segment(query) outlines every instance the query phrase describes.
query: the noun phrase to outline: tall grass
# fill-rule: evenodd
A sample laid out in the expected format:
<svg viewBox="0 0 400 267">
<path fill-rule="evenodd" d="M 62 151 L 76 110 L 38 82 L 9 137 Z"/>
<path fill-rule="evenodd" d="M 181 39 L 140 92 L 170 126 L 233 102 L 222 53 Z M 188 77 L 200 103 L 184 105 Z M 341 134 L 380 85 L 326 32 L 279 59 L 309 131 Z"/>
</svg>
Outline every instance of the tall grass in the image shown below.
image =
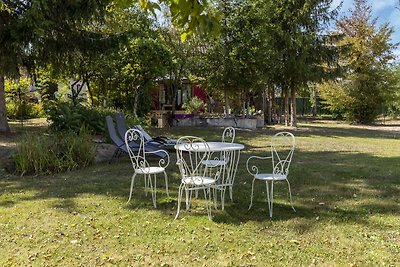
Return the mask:
<svg viewBox="0 0 400 267">
<path fill-rule="evenodd" d="M 79 134 L 74 133 L 73 132 L 53 135 L 27 135 L 21 140 L 16 153 L 13 158 L 14 160 L 17 173 L 22 175 L 27 174 L 36 174 L 34 175 L 57 173 L 65 171 L 69 171 L 87 166 L 93 162 L 95 155 L 93 144 L 91 136 L 86 130 L 82 129 Z"/>
</svg>

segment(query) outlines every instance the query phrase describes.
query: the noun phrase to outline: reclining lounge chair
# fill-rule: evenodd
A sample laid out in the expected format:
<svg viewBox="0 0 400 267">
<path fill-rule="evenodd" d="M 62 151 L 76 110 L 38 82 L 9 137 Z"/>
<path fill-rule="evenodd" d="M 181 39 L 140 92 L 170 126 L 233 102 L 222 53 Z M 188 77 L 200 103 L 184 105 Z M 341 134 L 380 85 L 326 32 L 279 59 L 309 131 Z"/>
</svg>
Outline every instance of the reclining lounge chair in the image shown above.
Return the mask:
<svg viewBox="0 0 400 267">
<path fill-rule="evenodd" d="M 135 125 L 134 127 L 140 131 L 141 131 L 146 142 L 156 142 L 161 144 L 166 147 L 174 147 L 177 141 L 176 139 L 172 139 L 162 136 L 152 138 L 144 129 L 141 125 Z"/>
<path fill-rule="evenodd" d="M 142 133 L 146 145 L 150 144 L 161 148 L 172 148 L 176 144 L 176 140 L 175 139 L 171 139 L 162 136 L 153 138 L 147 133 L 141 125 L 136 125 L 131 128 L 137 129 Z M 127 127 L 123 113 L 119 112 L 115 113 L 115 120 L 117 125 L 117 129 L 119 134 L 122 139 L 124 139 L 126 131 L 127 131 L 128 127 Z"/>
<path fill-rule="evenodd" d="M 114 153 L 110 159 L 109 162 L 110 164 L 114 157 L 120 156 L 123 153 L 128 153 L 125 143 L 123 138 L 122 138 L 117 134 L 113 120 L 111 116 L 106 116 L 106 123 L 110 138 L 113 142 L 116 147 L 116 149 Z M 150 144 L 146 144 L 145 148 L 145 152 L 153 152 L 160 149 L 160 147 Z M 139 144 L 135 143 L 136 142 L 131 142 L 130 145 L 133 151 L 137 151 L 139 148 Z M 166 156 L 165 153 L 159 153 L 157 152 L 153 154 L 163 159 Z"/>
</svg>

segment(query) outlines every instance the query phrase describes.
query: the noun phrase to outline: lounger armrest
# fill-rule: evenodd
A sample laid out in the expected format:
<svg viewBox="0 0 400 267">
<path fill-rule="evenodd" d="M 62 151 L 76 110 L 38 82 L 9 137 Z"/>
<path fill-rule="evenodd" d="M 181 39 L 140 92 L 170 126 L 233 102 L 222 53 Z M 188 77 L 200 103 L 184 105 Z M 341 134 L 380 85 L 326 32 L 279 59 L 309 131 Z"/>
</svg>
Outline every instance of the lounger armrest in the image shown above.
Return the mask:
<svg viewBox="0 0 400 267">
<path fill-rule="evenodd" d="M 177 140 L 169 138 L 163 136 L 160 136 L 153 138 L 153 141 L 158 142 L 162 144 L 169 145 L 173 144 L 174 145 L 176 144 Z"/>
<path fill-rule="evenodd" d="M 248 158 L 246 162 L 246 166 L 247 170 L 250 174 L 254 176 L 258 174 L 259 172 L 259 168 L 253 163 L 251 166 L 251 161 L 256 160 L 272 159 L 272 156 L 263 157 L 257 156 L 252 156 Z"/>
<path fill-rule="evenodd" d="M 163 146 L 166 144 L 157 140 L 154 140 L 154 139 L 150 141 L 145 141 L 145 145 L 149 145 L 148 144 L 159 147 L 162 146 Z"/>
</svg>

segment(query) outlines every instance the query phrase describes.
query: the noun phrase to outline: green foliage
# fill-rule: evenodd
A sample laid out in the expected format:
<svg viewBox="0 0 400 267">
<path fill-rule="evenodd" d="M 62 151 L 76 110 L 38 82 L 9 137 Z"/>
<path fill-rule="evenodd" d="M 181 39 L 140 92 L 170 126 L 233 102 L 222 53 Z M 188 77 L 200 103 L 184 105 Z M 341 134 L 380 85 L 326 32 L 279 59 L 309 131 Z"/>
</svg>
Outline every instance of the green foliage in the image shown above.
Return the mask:
<svg viewBox="0 0 400 267">
<path fill-rule="evenodd" d="M 102 95 L 96 97 L 89 89 L 88 92 L 92 105 L 102 103 L 103 100 L 108 100 L 107 87 L 103 82 L 121 84 L 121 79 L 117 79 L 112 73 L 127 66 L 115 64 L 131 57 L 126 58 L 119 53 L 125 51 L 126 40 L 135 40 L 139 37 L 149 37 L 146 32 L 154 29 L 149 16 L 137 8 L 139 3 L 141 7 L 155 14 L 160 7 L 156 1 L 138 0 L 106 0 L 90 1 L 72 0 L 68 1 L 56 0 L 50 1 L 34 0 L 30 1 L 0 1 L 0 76 L 17 77 L 20 73 L 21 62 L 28 72 L 32 72 L 40 66 L 51 64 L 55 73 L 66 76 L 89 86 L 92 79 L 100 80 L 101 84 L 97 86 Z M 162 0 L 169 8 L 174 22 L 183 30 L 182 40 L 196 32 L 203 34 L 218 31 L 218 15 L 210 7 L 206 1 L 184 1 Z M 45 97 L 52 99 L 52 95 L 55 89 L 55 84 L 51 81 L 43 81 L 39 86 Z M 158 60 L 148 60 L 145 50 L 143 58 L 153 69 L 157 66 L 162 66 Z M 0 129 L 8 128 L 7 119 L 2 115 Z M 5 113 L 5 101 L 0 93 L 1 115 Z M 143 81 L 147 81 L 148 77 L 144 77 L 139 85 L 143 91 L 147 89 Z M 132 21 L 132 16 L 140 15 L 140 19 Z M 125 79 L 125 87 L 129 86 L 130 81 Z M 121 85 L 120 91 L 129 91 Z M 151 47 L 157 48 L 158 40 Z M 129 88 L 132 93 L 132 87 L 136 89 L 134 84 Z M 114 62 L 108 60 L 114 56 Z M 120 99 L 124 97 L 122 92 Z M 73 102 L 77 99 L 72 97 Z M 154 77 L 154 73 L 149 76 Z"/>
<path fill-rule="evenodd" d="M 220 1 L 219 6 L 223 13 L 221 35 L 217 38 L 209 39 L 208 48 L 202 60 L 200 69 L 201 75 L 205 78 L 207 90 L 222 90 L 226 88 L 233 94 L 243 91 L 247 93 L 251 90 L 256 88 L 260 80 L 260 74 L 259 70 L 263 69 L 265 61 L 264 55 L 266 38 L 261 31 L 266 27 L 258 13 L 255 4 L 249 1 L 233 2 Z"/>
<path fill-rule="evenodd" d="M 183 109 L 185 109 L 188 114 L 197 114 L 202 110 L 205 108 L 205 103 L 199 98 L 195 96 L 196 97 L 191 98 L 188 102 L 182 105 Z"/>
<path fill-rule="evenodd" d="M 135 2 L 139 2 L 141 7 L 148 10 L 154 14 L 156 14 L 155 10 L 160 10 L 159 2 L 167 5 L 171 14 L 173 23 L 182 29 L 181 40 L 185 41 L 188 36 L 192 36 L 196 33 L 209 34 L 207 33 L 217 34 L 220 29 L 220 17 L 218 13 L 211 9 L 206 1 L 200 1 L 184 0 L 182 1 L 170 0 L 152 1 L 146 0 L 134 0 Z M 121 4 L 125 7 L 128 2 L 125 0 L 117 0 L 116 2 Z"/>
<path fill-rule="evenodd" d="M 55 95 L 58 90 L 58 84 L 56 80 L 51 76 L 51 72 L 47 70 L 43 69 L 41 69 L 35 71 L 35 85 L 41 96 L 42 101 L 49 100 L 54 100 L 56 99 L 56 95 Z"/>
<path fill-rule="evenodd" d="M 11 100 L 6 103 L 7 115 L 9 118 L 16 119 L 22 119 L 41 118 L 45 116 L 45 114 L 42 104 L 38 103 L 31 103 L 23 101 L 22 102 L 18 101 Z"/>
<path fill-rule="evenodd" d="M 75 106 L 69 103 L 58 103 L 53 101 L 46 103 L 46 112 L 47 118 L 50 123 L 50 129 L 56 132 L 67 132 L 71 131 L 77 133 L 78 133 L 83 126 L 86 130 L 94 134 L 101 134 L 105 135 L 106 131 L 105 126 L 105 116 L 113 113 L 109 110 L 98 108 L 91 108 L 80 104 Z"/>
<path fill-rule="evenodd" d="M 345 90 L 345 85 L 340 81 L 329 81 L 327 82 L 316 85 L 316 90 L 323 100 L 324 101 L 321 102 L 325 104 L 327 109 L 332 113 L 335 118 L 341 118 L 345 116 L 346 110 L 348 103 Z"/>
<path fill-rule="evenodd" d="M 291 90 L 295 96 L 297 88 L 301 88 L 311 81 L 318 81 L 324 78 L 330 78 L 337 71 L 336 67 L 338 47 L 330 45 L 334 37 L 322 33 L 327 30 L 329 21 L 336 17 L 337 12 L 330 10 L 330 0 L 320 0 L 288 1 L 284 0 L 254 1 L 247 0 L 245 1 L 218 1 L 218 7 L 223 13 L 220 37 L 209 42 L 205 55 L 202 61 L 202 71 L 201 76 L 205 77 L 207 90 L 213 90 L 225 91 L 234 97 L 237 101 L 237 108 L 242 108 L 242 103 L 266 88 L 279 88 L 288 95 Z M 272 96 L 276 92 L 271 92 Z"/>
<path fill-rule="evenodd" d="M 82 127 L 78 134 L 72 133 L 73 132 L 46 136 L 30 135 L 24 137 L 18 146 L 16 154 L 13 157 L 16 168 L 16 172 L 22 175 L 27 174 L 33 174 L 37 175 L 42 174 L 49 174 L 73 170 L 85 167 L 92 163 L 95 155 L 92 140 L 92 136 Z"/>
<path fill-rule="evenodd" d="M 347 118 L 358 123 L 370 123 L 379 115 L 386 100 L 393 94 L 394 82 L 389 66 L 390 61 L 394 58 L 393 51 L 396 45 L 392 44 L 390 39 L 394 29 L 385 24 L 379 27 L 376 26 L 376 20 L 372 18 L 371 8 L 365 0 L 356 0 L 355 4 L 355 8 L 350 16 L 344 18 L 337 22 L 337 30 L 346 36 L 337 45 L 349 45 L 349 52 L 343 56 L 341 60 L 345 64 L 348 71 L 343 80 L 341 92 L 342 92 L 342 98 L 341 102 L 345 103 L 344 108 L 347 114 Z M 333 101 L 329 100 L 332 105 Z"/>
<path fill-rule="evenodd" d="M 27 78 L 22 78 L 16 81 L 14 80 L 7 80 L 5 84 L 6 102 L 6 109 L 8 117 L 15 119 L 26 119 L 44 117 L 44 112 L 42 106 L 32 94 L 32 92 L 29 92 L 30 80 Z"/>
<path fill-rule="evenodd" d="M 393 84 L 394 84 L 393 88 L 393 92 L 391 95 L 387 96 L 385 100 L 387 109 L 387 114 L 392 117 L 397 119 L 400 115 L 400 62 L 396 62 L 391 69 L 391 73 L 393 74 Z"/>
<path fill-rule="evenodd" d="M 151 20 L 143 15 L 142 11 L 135 8 L 127 10 L 121 10 L 114 6 L 113 14 L 109 14 L 106 18 L 106 22 L 102 30 L 107 33 L 110 32 L 115 32 L 124 37 L 118 43 L 118 47 L 107 53 L 102 54 L 100 58 L 95 60 L 95 64 L 89 65 L 91 75 L 90 80 L 91 97 L 94 105 L 99 105 L 105 102 L 107 106 L 120 110 L 128 110 L 140 117 L 149 112 L 150 108 L 150 100 L 149 91 L 154 85 L 155 78 L 164 76 L 170 57 L 169 51 L 162 45 L 151 25 Z"/>
</svg>

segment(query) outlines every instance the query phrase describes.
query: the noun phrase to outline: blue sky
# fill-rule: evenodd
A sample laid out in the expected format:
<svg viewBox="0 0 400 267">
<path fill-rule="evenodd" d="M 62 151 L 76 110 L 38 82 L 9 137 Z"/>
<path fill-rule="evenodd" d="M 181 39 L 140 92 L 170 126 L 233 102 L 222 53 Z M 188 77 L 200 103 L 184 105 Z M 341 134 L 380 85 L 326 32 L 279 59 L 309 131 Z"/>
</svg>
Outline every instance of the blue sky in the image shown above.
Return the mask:
<svg viewBox="0 0 400 267">
<path fill-rule="evenodd" d="M 368 2 L 372 8 L 373 18 L 377 18 L 377 24 L 380 25 L 387 22 L 391 26 L 393 27 L 395 31 L 392 36 L 392 42 L 395 43 L 400 42 L 400 0 L 368 0 Z M 340 16 L 347 14 L 349 14 L 349 10 L 354 9 L 354 0 L 333 0 L 332 5 L 334 7 L 338 6 L 342 1 L 343 3 L 342 7 L 340 10 Z M 397 55 L 397 59 L 400 59 L 400 46 L 396 49 L 395 54 Z"/>
</svg>

